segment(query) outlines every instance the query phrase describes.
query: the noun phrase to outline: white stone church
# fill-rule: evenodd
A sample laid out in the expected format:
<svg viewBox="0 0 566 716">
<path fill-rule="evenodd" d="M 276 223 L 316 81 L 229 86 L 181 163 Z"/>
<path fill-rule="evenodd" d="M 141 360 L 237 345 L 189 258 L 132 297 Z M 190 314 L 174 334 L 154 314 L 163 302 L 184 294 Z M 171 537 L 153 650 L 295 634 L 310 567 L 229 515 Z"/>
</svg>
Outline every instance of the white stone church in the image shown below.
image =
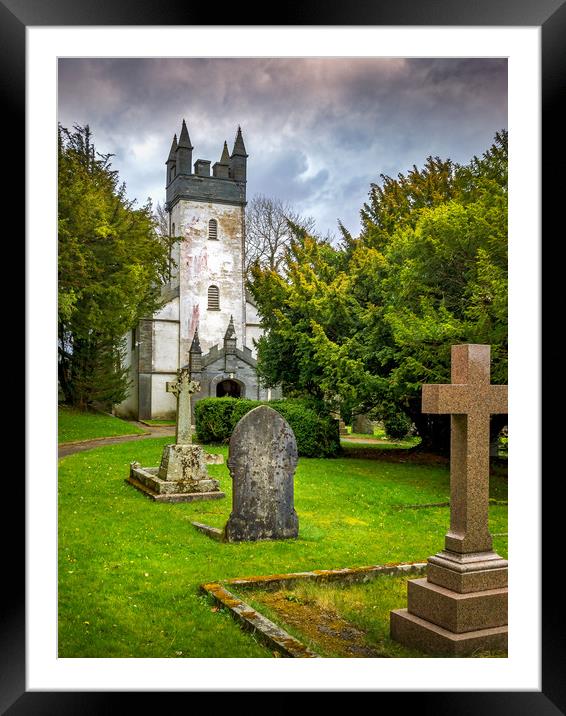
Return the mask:
<svg viewBox="0 0 566 716">
<path fill-rule="evenodd" d="M 133 383 L 128 399 L 115 407 L 116 415 L 138 419 L 173 418 L 176 411 L 176 398 L 166 390 L 166 382 L 175 380 L 178 368 L 190 365 L 192 378 L 200 382 L 201 390 L 193 398 L 232 396 L 265 400 L 277 397 L 274 392 L 260 387 L 256 371 L 256 356 L 253 340 L 262 335 L 257 311 L 245 288 L 244 275 L 246 184 L 247 155 L 240 127 L 237 132 L 231 155 L 225 142 L 220 158 L 211 168 L 209 160 L 197 159 L 193 167 L 192 154 L 193 148 L 184 119 L 178 141 L 175 135 L 166 164 L 166 209 L 170 221 L 169 234 L 183 238 L 174 245 L 170 281 L 162 289 L 163 305 L 157 313 L 141 321 L 127 338 L 126 358 Z"/>
</svg>

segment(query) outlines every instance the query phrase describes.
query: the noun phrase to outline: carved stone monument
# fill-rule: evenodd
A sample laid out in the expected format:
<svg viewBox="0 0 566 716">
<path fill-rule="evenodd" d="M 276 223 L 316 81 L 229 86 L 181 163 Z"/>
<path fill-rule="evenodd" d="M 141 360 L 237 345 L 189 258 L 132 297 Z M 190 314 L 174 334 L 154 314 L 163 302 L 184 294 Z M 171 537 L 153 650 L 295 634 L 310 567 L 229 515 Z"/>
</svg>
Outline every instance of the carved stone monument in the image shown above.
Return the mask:
<svg viewBox="0 0 566 716">
<path fill-rule="evenodd" d="M 191 425 L 191 403 L 190 396 L 194 393 L 200 391 L 200 384 L 196 381 L 190 379 L 190 374 L 189 369 L 185 368 L 178 371 L 178 380 L 174 382 L 166 382 L 166 391 L 175 395 L 177 400 L 176 425 L 176 444 L 182 444 L 184 445 L 192 443 Z"/>
<path fill-rule="evenodd" d="M 340 414 L 339 410 L 335 410 L 330 413 L 332 418 L 338 421 L 339 435 L 347 435 L 349 434 L 345 423 Z"/>
<path fill-rule="evenodd" d="M 176 382 L 166 384 L 167 391 L 175 394 L 177 400 L 176 443 L 164 446 L 160 467 L 156 468 L 143 468 L 136 462 L 130 464 L 130 474 L 126 481 L 156 501 L 182 502 L 223 498 L 225 494 L 219 490 L 219 482 L 209 476 L 206 467 L 207 458 L 201 446 L 192 444 L 191 427 L 191 395 L 201 389 L 199 383 L 190 379 L 190 369 L 186 367 L 178 370 L 178 378 Z"/>
<path fill-rule="evenodd" d="M 374 434 L 374 427 L 373 423 L 366 414 L 361 413 L 355 414 L 352 418 L 352 433 L 372 435 Z"/>
<path fill-rule="evenodd" d="M 492 540 L 488 528 L 489 482 L 489 422 L 491 414 L 507 413 L 507 385 L 490 385 L 490 345 L 452 345 L 451 385 L 422 385 L 422 412 L 451 415 L 451 448 L 450 481 L 451 487 L 450 528 L 445 538 L 445 549 L 428 559 L 427 578 L 408 581 L 408 609 L 391 611 L 391 637 L 403 644 L 429 652 L 451 655 L 465 655 L 477 650 L 507 649 L 507 562 L 492 550 Z"/>
<path fill-rule="evenodd" d="M 297 444 L 292 430 L 284 418 L 269 406 L 259 406 L 248 413 L 238 422 L 231 436 L 227 464 L 233 480 L 233 495 L 232 512 L 223 531 L 197 523 L 192 523 L 199 529 L 214 538 L 229 542 L 285 539 L 298 537 L 298 518 L 294 508 L 294 475 L 298 459 Z"/>
</svg>

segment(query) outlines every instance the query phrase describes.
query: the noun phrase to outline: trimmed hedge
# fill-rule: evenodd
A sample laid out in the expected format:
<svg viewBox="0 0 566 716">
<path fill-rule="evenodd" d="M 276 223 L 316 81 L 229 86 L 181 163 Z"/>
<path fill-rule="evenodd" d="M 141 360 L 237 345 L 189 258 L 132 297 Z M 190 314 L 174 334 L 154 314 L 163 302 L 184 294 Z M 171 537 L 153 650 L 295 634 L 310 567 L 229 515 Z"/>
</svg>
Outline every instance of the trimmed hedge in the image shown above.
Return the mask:
<svg viewBox="0 0 566 716">
<path fill-rule="evenodd" d="M 318 414 L 311 406 L 299 399 L 284 399 L 267 402 L 236 398 L 203 398 L 195 404 L 196 437 L 200 443 L 227 443 L 236 425 L 243 416 L 252 409 L 261 405 L 267 405 L 281 414 L 287 421 L 295 434 L 299 455 L 307 457 L 334 457 L 341 452 L 338 421 L 329 416 Z"/>
</svg>

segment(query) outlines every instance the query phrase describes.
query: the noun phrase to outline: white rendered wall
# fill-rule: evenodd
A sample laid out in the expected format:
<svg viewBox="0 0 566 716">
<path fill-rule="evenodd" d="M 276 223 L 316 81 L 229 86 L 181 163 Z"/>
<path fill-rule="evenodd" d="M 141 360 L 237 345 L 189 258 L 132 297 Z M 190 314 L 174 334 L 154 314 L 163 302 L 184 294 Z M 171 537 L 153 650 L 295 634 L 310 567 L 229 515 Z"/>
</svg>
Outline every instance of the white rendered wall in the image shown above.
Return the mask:
<svg viewBox="0 0 566 716">
<path fill-rule="evenodd" d="M 154 314 L 154 318 L 156 319 L 179 320 L 179 299 L 175 298 L 166 304 Z"/>
<path fill-rule="evenodd" d="M 154 342 L 153 351 L 153 371 L 160 372 L 174 372 L 178 370 L 179 366 L 179 323 L 171 321 L 155 320 L 153 338 Z"/>
<path fill-rule="evenodd" d="M 180 303 L 179 308 L 180 330 L 180 362 L 185 365 L 188 361 L 188 353 L 195 329 L 198 325 L 200 344 L 204 354 L 215 344 L 221 345 L 232 314 L 238 345 L 242 348 L 245 326 L 244 287 L 242 266 L 243 236 L 243 207 L 220 204 L 180 200 L 172 209 L 172 219 L 176 227 L 176 232 L 184 237 L 180 245 L 179 273 L 180 281 Z M 220 311 L 208 311 L 208 288 L 212 285 L 218 286 L 220 294 Z M 216 219 L 218 223 L 218 240 L 208 240 L 209 219 Z"/>
<path fill-rule="evenodd" d="M 175 372 L 170 374 L 153 374 L 151 381 L 151 411 L 152 419 L 164 419 L 175 418 L 176 412 L 176 399 L 174 394 L 166 392 L 166 381 L 175 381 L 177 377 Z"/>
<path fill-rule="evenodd" d="M 245 345 L 251 349 L 253 357 L 257 359 L 257 350 L 254 344 L 254 338 L 256 342 L 263 333 L 261 328 L 259 315 L 256 307 L 251 302 L 246 302 L 246 326 Z"/>
</svg>

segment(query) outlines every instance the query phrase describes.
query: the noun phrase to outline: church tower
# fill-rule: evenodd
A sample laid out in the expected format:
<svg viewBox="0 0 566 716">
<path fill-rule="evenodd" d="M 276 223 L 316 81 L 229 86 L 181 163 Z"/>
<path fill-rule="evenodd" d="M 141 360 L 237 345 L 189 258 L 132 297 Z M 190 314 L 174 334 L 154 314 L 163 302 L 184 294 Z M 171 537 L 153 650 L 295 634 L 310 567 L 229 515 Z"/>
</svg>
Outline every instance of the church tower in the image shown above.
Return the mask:
<svg viewBox="0 0 566 716">
<path fill-rule="evenodd" d="M 174 136 L 166 162 L 166 208 L 169 218 L 169 234 L 179 238 L 173 247 L 170 283 L 162 288 L 163 306 L 155 315 L 142 321 L 130 337 L 129 356 L 134 386 L 132 394 L 117 410 L 117 414 L 132 415 L 140 419 L 170 417 L 174 414 L 175 404 L 172 395 L 166 391 L 166 382 L 174 379 L 177 368 L 189 365 L 194 376 L 201 384 L 201 392 L 193 398 L 231 396 L 266 400 L 268 392 L 259 386 L 252 338 L 259 336 L 257 312 L 245 290 L 244 271 L 246 190 L 248 156 L 241 129 L 238 125 L 231 154 L 226 141 L 219 148 L 219 159 L 211 166 L 211 161 L 198 158 L 193 162 L 193 147 L 186 123 L 183 119 L 179 137 Z"/>
<path fill-rule="evenodd" d="M 196 158 L 193 171 L 190 166 L 193 148 L 184 119 L 176 151 L 175 169 L 166 186 L 166 206 L 175 235 L 182 238 L 173 256 L 177 265 L 173 282 L 179 289 L 180 353 L 179 359 L 182 366 L 188 362 L 190 346 L 197 326 L 202 352 L 206 352 L 221 340 L 232 316 L 239 346 L 245 345 L 245 295 L 243 269 L 246 192 L 246 167 L 247 157 L 240 127 L 237 133 L 232 153 L 229 157 L 226 141 L 211 174 L 211 161 Z"/>
</svg>

